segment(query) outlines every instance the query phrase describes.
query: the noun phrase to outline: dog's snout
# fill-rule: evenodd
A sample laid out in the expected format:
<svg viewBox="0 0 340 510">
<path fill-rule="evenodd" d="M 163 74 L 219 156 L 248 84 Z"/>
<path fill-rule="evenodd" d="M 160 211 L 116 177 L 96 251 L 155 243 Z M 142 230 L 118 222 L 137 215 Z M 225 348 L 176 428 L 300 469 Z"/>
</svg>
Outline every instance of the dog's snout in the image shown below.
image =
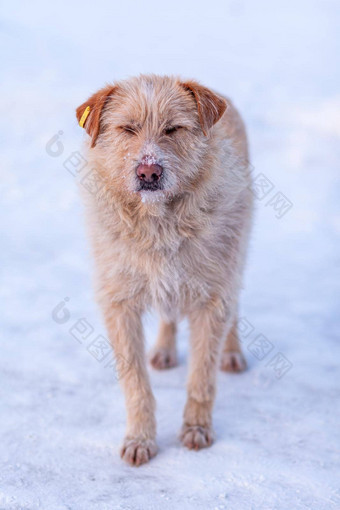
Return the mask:
<svg viewBox="0 0 340 510">
<path fill-rule="evenodd" d="M 157 164 L 153 164 L 149 165 L 144 163 L 142 163 L 138 165 L 136 172 L 139 179 L 144 182 L 149 183 L 155 183 L 159 180 L 161 176 L 163 171 L 163 167 L 161 165 Z"/>
</svg>

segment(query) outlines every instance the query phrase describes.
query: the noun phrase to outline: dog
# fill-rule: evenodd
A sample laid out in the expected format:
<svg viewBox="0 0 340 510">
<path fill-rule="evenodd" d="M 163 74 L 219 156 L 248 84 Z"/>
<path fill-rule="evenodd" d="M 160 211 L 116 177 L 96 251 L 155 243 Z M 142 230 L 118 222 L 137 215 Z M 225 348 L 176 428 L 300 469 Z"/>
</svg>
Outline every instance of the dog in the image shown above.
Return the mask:
<svg viewBox="0 0 340 510">
<path fill-rule="evenodd" d="M 176 323 L 183 317 L 188 317 L 191 333 L 191 354 L 186 402 L 180 439 L 188 449 L 201 449 L 213 443 L 212 414 L 218 366 L 226 371 L 237 372 L 246 369 L 246 362 L 241 350 L 237 332 L 239 294 L 252 220 L 253 194 L 248 158 L 247 139 L 243 121 L 230 100 L 194 81 L 184 81 L 174 76 L 141 75 L 102 88 L 76 109 L 77 120 L 87 133 L 87 159 L 91 166 L 93 186 L 81 186 L 95 261 L 96 293 L 117 361 L 117 369 L 126 399 L 127 431 L 121 450 L 121 457 L 130 464 L 138 466 L 150 460 L 157 453 L 155 405 L 147 371 L 142 322 L 142 313 L 151 306 L 159 313 L 161 320 L 157 342 L 150 356 L 151 365 L 158 370 L 176 366 Z"/>
</svg>

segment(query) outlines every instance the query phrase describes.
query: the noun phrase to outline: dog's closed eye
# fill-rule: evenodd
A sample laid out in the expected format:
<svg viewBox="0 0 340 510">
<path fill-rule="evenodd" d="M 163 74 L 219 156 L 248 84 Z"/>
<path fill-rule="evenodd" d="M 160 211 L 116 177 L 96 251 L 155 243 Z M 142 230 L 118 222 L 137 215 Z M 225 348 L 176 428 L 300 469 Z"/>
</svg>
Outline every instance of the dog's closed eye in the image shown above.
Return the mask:
<svg viewBox="0 0 340 510">
<path fill-rule="evenodd" d="M 164 129 L 164 134 L 166 135 L 170 135 L 181 129 L 183 129 L 183 126 L 169 126 Z"/>
<path fill-rule="evenodd" d="M 125 125 L 123 126 L 119 126 L 119 129 L 124 132 L 132 135 L 136 135 L 138 131 L 138 128 L 135 126 L 129 125 Z"/>
</svg>

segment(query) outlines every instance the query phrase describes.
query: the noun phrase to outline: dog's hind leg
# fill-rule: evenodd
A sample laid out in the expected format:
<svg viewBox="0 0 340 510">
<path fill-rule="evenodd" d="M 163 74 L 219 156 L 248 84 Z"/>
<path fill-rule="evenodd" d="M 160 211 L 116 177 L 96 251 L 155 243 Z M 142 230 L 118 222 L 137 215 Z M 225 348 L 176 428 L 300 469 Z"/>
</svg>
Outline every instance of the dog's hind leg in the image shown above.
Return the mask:
<svg viewBox="0 0 340 510">
<path fill-rule="evenodd" d="M 173 367 L 177 365 L 176 336 L 176 322 L 166 322 L 161 319 L 159 331 L 156 343 L 149 356 L 150 362 L 153 367 L 157 369 L 165 369 Z"/>
<path fill-rule="evenodd" d="M 221 362 L 220 366 L 221 370 L 229 372 L 239 372 L 244 371 L 247 367 L 246 361 L 241 349 L 237 328 L 237 321 L 236 319 L 226 338 L 221 355 Z"/>
</svg>

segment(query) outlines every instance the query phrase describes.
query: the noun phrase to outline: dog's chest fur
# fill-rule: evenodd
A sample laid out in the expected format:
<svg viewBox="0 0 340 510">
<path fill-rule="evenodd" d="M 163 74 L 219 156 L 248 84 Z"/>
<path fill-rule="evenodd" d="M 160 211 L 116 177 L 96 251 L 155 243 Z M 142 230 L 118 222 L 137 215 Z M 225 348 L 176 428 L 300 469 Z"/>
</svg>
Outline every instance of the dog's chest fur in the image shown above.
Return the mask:
<svg viewBox="0 0 340 510">
<path fill-rule="evenodd" d="M 101 220 L 102 235 L 99 246 L 100 251 L 105 238 L 105 253 L 109 252 L 107 272 L 113 284 L 117 282 L 115 294 L 119 300 L 139 297 L 143 304 L 154 307 L 164 319 L 172 320 L 187 312 L 193 304 L 209 297 L 211 276 L 211 260 L 207 257 L 209 240 L 206 233 L 211 233 L 209 213 L 204 211 L 194 215 L 181 214 L 177 211 L 169 211 L 169 216 L 162 214 L 135 215 L 129 218 L 130 222 L 124 220 L 122 214 L 106 215 L 104 225 Z"/>
<path fill-rule="evenodd" d="M 146 293 L 149 297 L 151 306 L 157 309 L 163 318 L 172 319 L 186 311 L 192 302 L 202 298 L 209 291 L 204 283 L 204 275 L 201 268 L 205 265 L 203 250 L 204 220 L 200 226 L 194 218 L 169 222 L 159 221 L 153 217 L 144 223 L 145 246 L 141 248 L 140 239 L 131 238 L 131 249 L 139 253 L 138 270 L 144 272 L 146 283 Z"/>
</svg>

